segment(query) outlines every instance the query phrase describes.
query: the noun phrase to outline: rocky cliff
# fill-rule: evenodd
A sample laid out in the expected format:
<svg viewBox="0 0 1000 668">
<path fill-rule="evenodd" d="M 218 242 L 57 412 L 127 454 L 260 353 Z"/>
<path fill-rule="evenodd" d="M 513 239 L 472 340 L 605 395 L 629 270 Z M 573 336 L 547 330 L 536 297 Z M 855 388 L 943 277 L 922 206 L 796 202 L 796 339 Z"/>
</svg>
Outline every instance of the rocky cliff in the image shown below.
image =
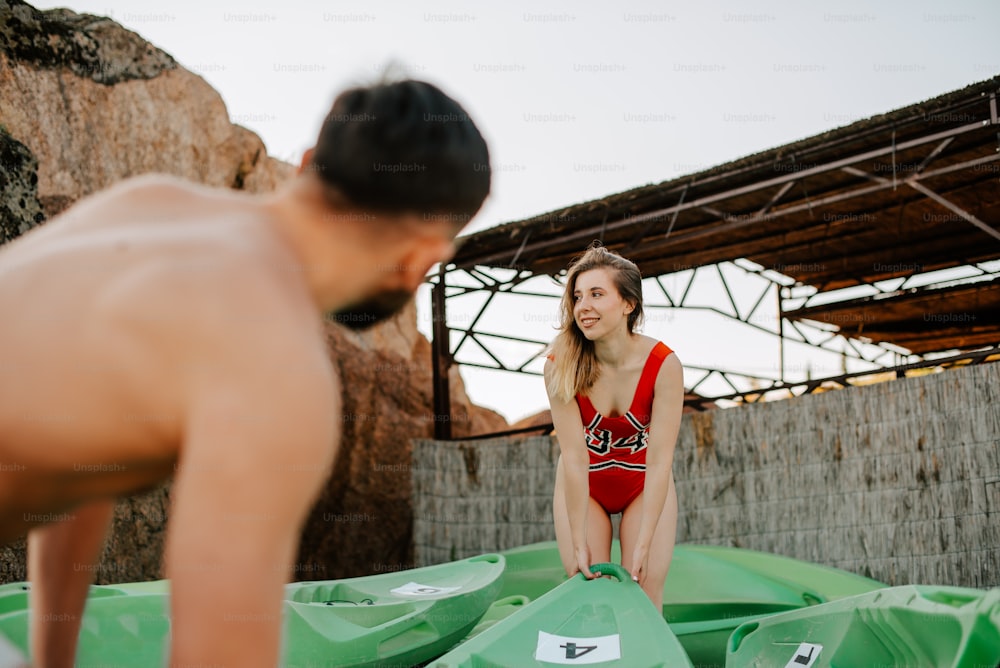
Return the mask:
<svg viewBox="0 0 1000 668">
<path fill-rule="evenodd" d="M 0 0 L 0 244 L 57 215 L 79 198 L 129 176 L 149 172 L 165 172 L 207 184 L 257 192 L 268 192 L 294 172 L 291 166 L 269 157 L 259 136 L 230 122 L 223 100 L 203 79 L 179 66 L 171 56 L 109 19 L 62 10 L 41 12 L 17 0 Z M 296 570 L 298 579 L 333 578 L 402 568 L 411 565 L 410 438 L 432 436 L 430 345 L 416 328 L 416 308 L 412 306 L 399 317 L 361 336 L 329 324 L 328 335 L 331 359 L 340 372 L 343 391 L 342 448 L 332 476 L 306 525 Z M 161 555 L 169 509 L 169 485 L 120 503 L 103 560 L 96 573 L 99 583 L 161 578 Z M 469 403 L 456 372 L 452 379 L 455 436 L 506 428 L 503 417 Z M 24 544 L 0 547 L 0 582 L 24 579 Z"/>
</svg>

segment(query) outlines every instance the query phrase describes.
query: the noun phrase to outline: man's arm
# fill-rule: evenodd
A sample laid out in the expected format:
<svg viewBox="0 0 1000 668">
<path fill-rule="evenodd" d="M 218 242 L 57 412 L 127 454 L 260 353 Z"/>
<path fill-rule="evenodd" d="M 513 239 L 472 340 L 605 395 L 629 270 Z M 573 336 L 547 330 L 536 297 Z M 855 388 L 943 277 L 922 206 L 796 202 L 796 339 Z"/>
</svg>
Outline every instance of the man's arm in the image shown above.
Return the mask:
<svg viewBox="0 0 1000 668">
<path fill-rule="evenodd" d="M 115 504 L 114 499 L 89 503 L 70 512 L 65 520 L 30 530 L 28 537 L 28 574 L 31 582 L 30 599 L 30 645 L 34 665 L 49 668 L 72 668 L 81 620 L 89 588 L 94 579 L 96 564 L 100 556 L 113 514 Z"/>
<path fill-rule="evenodd" d="M 178 466 L 166 553 L 167 572 L 172 581 L 172 666 L 200 665 L 273 668 L 279 660 L 283 585 L 288 581 L 304 519 L 322 483 L 327 479 L 337 445 L 336 415 L 340 409 L 339 391 L 332 372 L 303 375 L 301 369 L 327 362 L 287 352 L 282 356 L 263 355 L 241 367 L 231 369 L 233 381 L 206 387 L 196 397 Z"/>
</svg>

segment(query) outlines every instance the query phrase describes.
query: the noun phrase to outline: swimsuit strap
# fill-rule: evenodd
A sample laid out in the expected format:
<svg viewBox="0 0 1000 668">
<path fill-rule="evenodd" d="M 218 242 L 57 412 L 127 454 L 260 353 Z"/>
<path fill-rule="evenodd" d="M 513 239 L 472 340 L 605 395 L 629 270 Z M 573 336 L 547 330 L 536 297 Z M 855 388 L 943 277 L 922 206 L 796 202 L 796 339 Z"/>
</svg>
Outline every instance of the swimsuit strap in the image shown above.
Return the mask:
<svg viewBox="0 0 1000 668">
<path fill-rule="evenodd" d="M 584 427 L 587 427 L 593 420 L 597 414 L 597 410 L 587 396 L 582 394 L 577 394 L 576 397 L 581 414 L 581 416 Z"/>
<path fill-rule="evenodd" d="M 650 399 L 653 395 L 656 379 L 663 362 L 673 351 L 662 342 L 658 342 L 651 351 L 644 367 L 629 411 L 636 415 L 643 404 L 648 404 Z"/>
<path fill-rule="evenodd" d="M 657 342 L 647 357 L 642 373 L 631 403 L 627 412 L 632 412 L 634 416 L 643 403 L 648 403 L 648 397 L 652 396 L 656 378 L 663 362 L 673 351 L 662 342 Z M 587 395 L 577 394 L 576 396 L 584 426 L 588 425 L 598 413 Z M 625 419 L 624 415 L 613 418 L 603 418 L 610 419 Z"/>
</svg>

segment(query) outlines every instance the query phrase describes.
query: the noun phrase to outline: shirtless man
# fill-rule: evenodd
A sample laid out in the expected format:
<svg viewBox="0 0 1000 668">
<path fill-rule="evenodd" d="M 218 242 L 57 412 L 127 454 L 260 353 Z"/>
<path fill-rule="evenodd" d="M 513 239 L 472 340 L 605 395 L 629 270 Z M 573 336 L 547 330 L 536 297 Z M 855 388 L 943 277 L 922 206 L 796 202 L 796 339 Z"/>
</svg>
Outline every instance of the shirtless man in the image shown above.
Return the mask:
<svg viewBox="0 0 1000 668">
<path fill-rule="evenodd" d="M 349 90 L 338 97 L 298 175 L 274 195 L 256 196 L 155 176 L 135 177 L 91 198 L 0 249 L 0 463 L 0 543 L 28 534 L 28 570 L 32 585 L 31 653 L 36 667 L 72 667 L 82 611 L 117 499 L 175 477 L 165 560 L 172 586 L 172 666 L 274 667 L 278 661 L 283 587 L 289 579 L 302 523 L 336 455 L 341 391 L 326 351 L 322 314 L 330 313 L 347 326 L 367 326 L 393 313 L 412 296 L 431 266 L 452 256 L 454 236 L 479 209 L 490 186 L 488 147 L 460 105 L 428 83 L 405 81 Z"/>
</svg>

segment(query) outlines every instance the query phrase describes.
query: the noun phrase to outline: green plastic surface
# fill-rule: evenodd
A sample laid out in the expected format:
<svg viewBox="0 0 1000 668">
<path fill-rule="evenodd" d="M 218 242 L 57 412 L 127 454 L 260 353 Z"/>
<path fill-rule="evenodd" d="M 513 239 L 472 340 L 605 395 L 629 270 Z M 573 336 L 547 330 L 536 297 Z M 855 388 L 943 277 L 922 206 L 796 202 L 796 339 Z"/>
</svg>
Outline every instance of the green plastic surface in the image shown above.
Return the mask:
<svg viewBox="0 0 1000 668">
<path fill-rule="evenodd" d="M 766 618 L 774 614 L 807 607 L 883 588 L 883 583 L 845 571 L 776 555 L 739 548 L 682 544 L 677 546 L 664 589 L 664 615 L 694 663 L 705 668 L 722 667 L 726 662 L 726 643 L 733 630 L 743 623 Z"/>
<path fill-rule="evenodd" d="M 159 580 L 125 583 L 106 585 L 106 587 L 115 589 L 125 594 L 148 593 L 169 593 L 170 589 L 170 580 L 166 579 Z"/>
<path fill-rule="evenodd" d="M 30 588 L 29 584 L 25 582 L 16 582 L 0 585 L 0 614 L 23 609 L 27 607 L 28 603 L 28 592 Z"/>
<path fill-rule="evenodd" d="M 956 587 L 908 585 L 879 590 L 799 610 L 775 615 L 739 626 L 732 634 L 728 643 L 727 668 L 758 668 L 793 665 L 809 668 L 872 668 L 888 666 L 926 666 L 936 668 L 996 667 L 1000 661 L 1000 588 L 986 591 Z"/>
<path fill-rule="evenodd" d="M 82 622 L 77 653 L 77 666 L 95 666 L 148 667 L 165 665 L 166 642 L 170 628 L 168 596 L 160 594 L 109 595 L 99 594 L 94 598 L 89 598 Z M 0 633 L 22 652 L 28 654 L 28 611 L 23 609 L 0 615 Z"/>
<path fill-rule="evenodd" d="M 561 562 L 555 540 L 522 546 L 501 552 L 507 561 L 500 597 L 515 595 L 524 595 L 534 601 L 568 579 Z"/>
<path fill-rule="evenodd" d="M 25 582 L 17 582 L 0 585 L 0 614 L 27 609 L 29 602 L 30 583 Z M 92 599 L 103 597 L 124 595 L 126 592 L 117 585 L 90 586 L 88 597 Z"/>
<path fill-rule="evenodd" d="M 603 666 L 625 666 L 632 668 L 662 666 L 691 667 L 691 662 L 659 612 L 638 585 L 631 581 L 629 574 L 614 563 L 593 566 L 593 571 L 615 576 L 588 580 L 579 574 L 428 665 L 434 668 L 465 668 L 550 666 L 560 664 Z M 617 650 L 619 658 L 594 661 L 594 657 L 604 657 Z"/>
<path fill-rule="evenodd" d="M 730 547 L 679 544 L 675 547 L 673 560 L 664 587 L 663 615 L 695 665 L 707 668 L 724 666 L 726 661 L 726 643 L 731 632 L 740 624 L 775 614 L 882 588 L 882 583 L 844 571 L 776 555 Z M 508 564 L 501 595 L 524 594 L 534 599 L 566 580 L 555 541 L 548 541 L 524 546 L 503 552 Z M 620 546 L 617 540 L 612 545 L 612 560 L 620 560 Z"/>
<path fill-rule="evenodd" d="M 748 572 L 758 574 L 803 591 L 808 590 L 826 601 L 835 600 L 884 588 L 886 584 L 873 579 L 835 568 L 799 560 L 781 555 L 746 549 L 721 546 L 688 544 L 680 546 L 683 550 L 701 558 L 727 562 Z"/>
<path fill-rule="evenodd" d="M 283 667 L 413 665 L 439 656 L 467 635 L 497 598 L 506 561 L 499 554 L 487 554 L 456 562 L 366 577 L 329 582 L 288 584 L 284 632 L 285 642 Z M 409 584 L 419 593 L 404 595 L 391 591 Z"/>
<path fill-rule="evenodd" d="M 471 638 L 481 633 L 492 626 L 531 603 L 531 599 L 526 596 L 520 595 L 513 595 L 498 599 L 492 604 L 477 624 L 469 633 L 463 641 Z"/>
<path fill-rule="evenodd" d="M 534 605 L 528 605 L 567 582 L 554 540 L 516 548 L 502 553 L 432 567 L 339 581 L 288 584 L 286 591 L 284 666 L 405 665 L 426 661 L 478 636 Z M 784 613 L 880 589 L 883 583 L 843 571 L 776 555 L 736 548 L 678 544 L 664 590 L 662 615 L 694 665 L 705 668 L 726 666 L 727 641 L 734 629 Z M 157 627 L 169 588 L 168 580 L 91 587 L 81 644 L 81 662 L 99 664 L 112 646 L 130 647 L 131 638 L 142 638 L 146 647 L 125 652 L 117 665 L 144 665 L 145 659 L 159 661 L 169 626 Z M 25 582 L 0 585 L 0 630 L 23 649 L 26 644 L 26 614 L 22 622 L 3 614 L 26 610 L 28 595 Z M 387 592 L 408 582 L 447 588 L 459 583 L 462 590 L 438 599 L 433 596 L 402 598 Z M 489 583 L 476 590 L 469 573 L 487 570 Z M 620 561 L 620 545 L 614 540 L 611 559 Z M 991 610 L 993 629 L 1000 623 L 1000 609 Z M 136 598 L 132 603 L 102 601 L 101 599 Z M 90 617 L 103 620 L 99 626 L 87 627 Z M 16 641 L 20 632 L 25 642 Z"/>
<path fill-rule="evenodd" d="M 298 667 L 415 665 L 441 655 L 470 632 L 498 596 L 506 561 L 498 554 L 489 554 L 455 562 L 417 569 L 335 581 L 293 583 L 286 586 L 283 631 L 282 667 Z M 169 637 L 169 594 L 161 592 L 167 585 L 161 583 L 157 592 L 100 588 L 92 588 L 82 622 L 77 665 L 146 668 L 163 664 Z M 28 613 L 22 601 L 20 609 L 0 615 L 0 633 L 22 652 L 27 652 Z M 14 587 L 9 596 L 18 595 Z"/>
</svg>

